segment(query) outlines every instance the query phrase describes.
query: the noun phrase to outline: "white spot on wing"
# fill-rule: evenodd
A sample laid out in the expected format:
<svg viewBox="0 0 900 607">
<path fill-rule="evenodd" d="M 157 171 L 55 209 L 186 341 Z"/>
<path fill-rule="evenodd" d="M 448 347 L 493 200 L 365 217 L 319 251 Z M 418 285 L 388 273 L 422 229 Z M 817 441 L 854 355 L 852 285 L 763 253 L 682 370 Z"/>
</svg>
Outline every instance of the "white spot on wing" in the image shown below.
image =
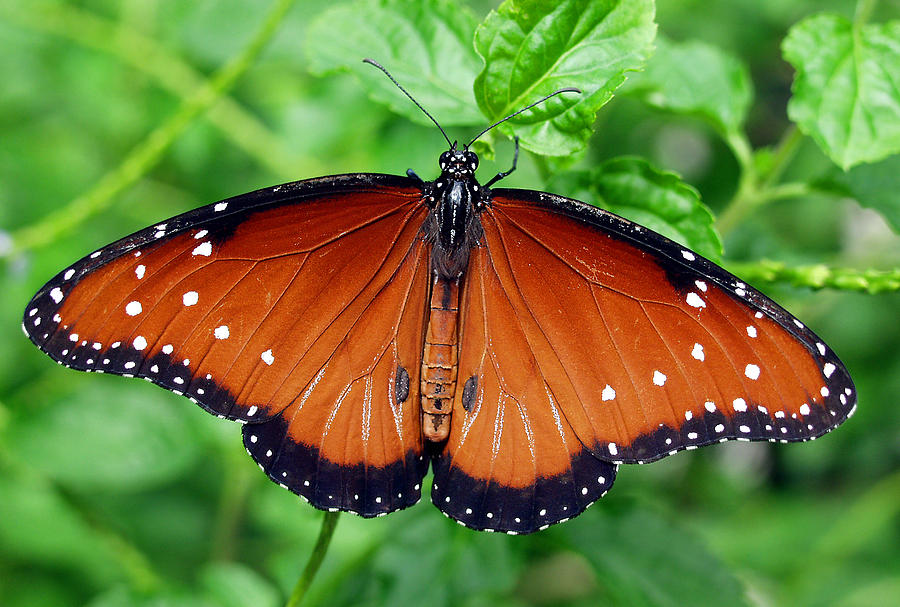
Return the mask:
<svg viewBox="0 0 900 607">
<path fill-rule="evenodd" d="M 138 336 L 134 339 L 133 344 L 134 348 L 139 351 L 143 350 L 148 346 L 146 339 L 142 336 Z"/>
<path fill-rule="evenodd" d="M 691 306 L 697 308 L 702 308 L 706 306 L 705 302 L 697 293 L 693 292 L 689 292 L 686 298 L 686 303 Z"/>
<path fill-rule="evenodd" d="M 221 202 L 214 205 L 214 211 L 219 212 L 223 211 L 227 208 L 228 204 L 229 203 L 223 202 Z"/>
<path fill-rule="evenodd" d="M 692 357 L 699 361 L 704 361 L 705 357 L 703 347 L 700 343 L 695 343 L 691 353 Z"/>
<path fill-rule="evenodd" d="M 738 398 L 733 401 L 733 407 L 735 411 L 739 412 L 743 412 L 747 411 L 747 406 L 745 400 L 742 398 Z"/>
<path fill-rule="evenodd" d="M 746 331 L 748 336 L 752 338 L 756 338 L 757 336 L 757 328 L 751 325 L 746 327 Z"/>
<path fill-rule="evenodd" d="M 752 364 L 748 364 L 745 368 L 745 374 L 749 379 L 756 380 L 760 377 L 760 369 L 758 365 Z"/>
<path fill-rule="evenodd" d="M 128 303 L 125 308 L 125 312 L 130 316 L 136 316 L 142 312 L 142 306 L 140 302 L 135 300 Z"/>
<path fill-rule="evenodd" d="M 199 299 L 199 294 L 195 291 L 189 291 L 184 293 L 182 298 L 184 306 L 192 306 L 196 304 Z"/>
<path fill-rule="evenodd" d="M 71 279 L 75 272 L 74 269 L 71 269 L 67 270 L 64 276 L 64 280 L 68 280 Z"/>
<path fill-rule="evenodd" d="M 142 264 L 141 264 L 137 266 L 136 265 L 135 272 L 136 276 L 139 280 L 143 278 L 145 274 L 146 267 Z"/>
<path fill-rule="evenodd" d="M 207 241 L 199 245 L 193 249 L 192 254 L 194 256 L 200 255 L 205 256 L 210 256 L 212 251 L 212 247 L 211 242 Z"/>
<path fill-rule="evenodd" d="M 686 250 L 682 250 L 681 253 L 684 258 L 685 259 L 689 261 L 694 261 L 695 259 L 695 255 L 690 251 Z"/>
<path fill-rule="evenodd" d="M 221 340 L 227 339 L 230 335 L 229 327 L 226 325 L 220 325 L 214 329 L 214 338 Z"/>
<path fill-rule="evenodd" d="M 826 378 L 830 378 L 836 368 L 835 365 L 829 362 L 830 363 L 826 363 L 823 367 L 823 372 Z"/>
<path fill-rule="evenodd" d="M 666 383 L 667 377 L 666 375 L 655 369 L 653 376 L 653 383 L 658 386 L 662 386 Z"/>
<path fill-rule="evenodd" d="M 615 399 L 616 393 L 614 389 L 613 389 L 608 383 L 602 391 L 601 395 L 602 401 L 609 401 Z"/>
<path fill-rule="evenodd" d="M 58 304 L 63 298 L 63 294 L 60 288 L 56 287 L 50 291 L 49 295 L 54 302 Z"/>
<path fill-rule="evenodd" d="M 268 349 L 261 354 L 261 359 L 268 365 L 273 365 L 275 358 L 271 349 Z"/>
</svg>

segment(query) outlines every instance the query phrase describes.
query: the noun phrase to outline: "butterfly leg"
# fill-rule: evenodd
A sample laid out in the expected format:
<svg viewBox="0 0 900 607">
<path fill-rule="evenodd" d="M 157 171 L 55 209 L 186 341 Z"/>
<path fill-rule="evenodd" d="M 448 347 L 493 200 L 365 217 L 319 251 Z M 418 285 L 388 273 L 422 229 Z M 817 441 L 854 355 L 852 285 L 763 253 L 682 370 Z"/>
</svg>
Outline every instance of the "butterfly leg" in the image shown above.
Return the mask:
<svg viewBox="0 0 900 607">
<path fill-rule="evenodd" d="M 445 279 L 435 276 L 432 290 L 427 330 L 422 363 L 421 386 L 421 404 L 423 412 L 423 428 L 425 436 L 430 442 L 441 442 L 449 436 L 452 408 L 455 392 L 457 372 L 458 344 L 457 328 L 459 299 L 459 281 Z"/>
<path fill-rule="evenodd" d="M 484 188 L 488 188 L 498 181 L 508 176 L 513 172 L 514 172 L 517 166 L 517 161 L 519 153 L 519 139 L 517 135 L 514 140 L 515 142 L 515 149 L 513 162 L 511 168 L 504 172 L 499 172 L 484 185 Z"/>
</svg>

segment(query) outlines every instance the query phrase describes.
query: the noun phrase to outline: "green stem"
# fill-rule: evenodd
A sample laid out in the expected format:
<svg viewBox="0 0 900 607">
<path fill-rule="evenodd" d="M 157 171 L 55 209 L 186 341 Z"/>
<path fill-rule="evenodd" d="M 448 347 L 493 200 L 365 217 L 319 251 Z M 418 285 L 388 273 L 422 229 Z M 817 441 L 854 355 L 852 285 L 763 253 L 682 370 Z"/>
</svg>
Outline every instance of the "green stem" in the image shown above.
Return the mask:
<svg viewBox="0 0 900 607">
<path fill-rule="evenodd" d="M 728 263 L 728 270 L 744 278 L 751 283 L 786 283 L 795 286 L 817 289 L 826 288 L 847 291 L 865 292 L 871 294 L 900 291 L 900 268 L 885 271 L 870 269 L 861 270 L 846 268 L 834 268 L 821 264 L 789 267 L 785 263 L 768 260 L 744 263 L 736 262 Z"/>
<path fill-rule="evenodd" d="M 19 25 L 33 30 L 66 38 L 81 45 L 108 53 L 128 65 L 150 76 L 159 86 L 186 101 L 198 90 L 207 85 L 204 77 L 176 55 L 139 31 L 122 23 L 116 23 L 70 5 L 52 4 L 24 10 L 11 5 L 2 9 L 4 16 Z M 221 133 L 272 173 L 283 178 L 291 178 L 299 172 L 321 173 L 315 160 L 304 158 L 294 158 L 282 141 L 261 122 L 231 98 L 223 95 L 219 102 L 209 109 L 208 119 Z"/>
<path fill-rule="evenodd" d="M 869 19 L 877 3 L 877 0 L 858 0 L 856 5 L 854 19 L 854 27 L 857 28 L 862 27 Z"/>
<path fill-rule="evenodd" d="M 90 216 L 110 206 L 114 197 L 141 178 L 149 169 L 157 163 L 175 140 L 198 116 L 213 105 L 247 70 L 274 34 L 294 0 L 276 0 L 275 4 L 254 36 L 241 52 L 216 73 L 209 83 L 205 83 L 189 99 L 185 100 L 172 117 L 148 135 L 146 139 L 133 149 L 117 168 L 103 176 L 92 189 L 73 200 L 68 205 L 35 224 L 19 230 L 13 234 L 12 255 L 53 242 L 62 234 L 73 229 Z"/>
<path fill-rule="evenodd" d="M 771 187 L 779 180 L 795 155 L 804 137 L 795 124 L 791 124 L 784 133 L 775 149 L 770 166 L 766 174 L 762 176 L 760 181 L 763 188 Z"/>
<path fill-rule="evenodd" d="M 315 576 L 326 554 L 338 520 L 340 512 L 325 512 L 319 536 L 304 570 L 297 582 L 287 602 L 285 607 L 297 607 L 301 603 Z"/>
<path fill-rule="evenodd" d="M 726 137 L 726 141 L 738 160 L 741 172 L 738 188 L 732 200 L 717 219 L 717 227 L 721 234 L 725 234 L 732 230 L 751 212 L 763 204 L 778 199 L 810 193 L 801 189 L 800 184 L 790 184 L 790 187 L 775 185 L 791 162 L 803 137 L 797 127 L 793 125 L 786 130 L 777 146 L 770 165 L 765 174 L 759 175 L 753 159 L 752 149 L 743 134 L 733 134 Z"/>
</svg>

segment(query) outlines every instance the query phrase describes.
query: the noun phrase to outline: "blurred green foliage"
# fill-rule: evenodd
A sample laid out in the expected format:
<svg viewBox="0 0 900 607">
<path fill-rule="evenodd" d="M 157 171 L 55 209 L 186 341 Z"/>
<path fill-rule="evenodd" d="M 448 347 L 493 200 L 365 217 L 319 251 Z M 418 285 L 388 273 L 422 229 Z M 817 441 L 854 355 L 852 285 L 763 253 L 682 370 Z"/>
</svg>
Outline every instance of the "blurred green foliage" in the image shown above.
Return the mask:
<svg viewBox="0 0 900 607">
<path fill-rule="evenodd" d="M 6 254 L 0 277 L 0 605 L 92 605 L 276 606 L 284 602 L 314 544 L 323 515 L 265 479 L 242 449 L 237 426 L 211 417 L 183 399 L 142 382 L 74 373 L 51 364 L 18 331 L 22 310 L 32 293 L 60 268 L 109 241 L 189 208 L 281 181 L 352 171 L 401 173 L 410 167 L 431 178 L 444 141 L 383 77 L 357 60 L 366 55 L 382 61 L 462 141 L 500 114 L 558 85 L 578 85 L 587 91 L 582 102 L 544 107 L 550 128 L 514 121 L 508 125 L 531 151 L 565 153 L 566 158 L 526 155 L 506 185 L 542 189 L 551 180 L 559 192 L 596 199 L 717 256 L 720 243 L 709 222 L 711 208 L 725 245 L 723 262 L 747 271 L 762 287 L 817 331 L 843 357 L 859 388 L 859 413 L 835 433 L 807 445 L 734 444 L 680 454 L 648 467 L 623 467 L 613 492 L 579 518 L 529 537 L 506 537 L 460 529 L 425 504 L 375 521 L 343 516 L 306 605 L 389 605 L 887 605 L 900 597 L 900 347 L 898 144 L 900 96 L 886 85 L 899 74 L 897 0 L 748 0 L 663 2 L 655 10 L 660 37 L 653 51 L 650 1 L 517 3 L 468 2 L 462 10 L 451 1 L 299 2 L 282 17 L 268 13 L 276 4 L 240 0 L 86 0 L 0 4 L 0 253 Z M 554 54 L 585 61 L 584 41 L 610 54 L 609 69 L 579 71 L 575 82 L 560 82 Z M 507 168 L 512 147 L 497 132 L 484 142 L 496 148 L 496 160 L 483 160 L 482 176 Z M 252 52 L 268 17 L 278 33 L 251 64 Z M 513 79 L 503 76 L 518 52 L 531 58 Z M 593 19 L 612 28 L 568 39 Z M 534 21 L 551 8 L 559 12 L 537 36 Z M 869 58 L 846 66 L 845 56 Z"/>
</svg>

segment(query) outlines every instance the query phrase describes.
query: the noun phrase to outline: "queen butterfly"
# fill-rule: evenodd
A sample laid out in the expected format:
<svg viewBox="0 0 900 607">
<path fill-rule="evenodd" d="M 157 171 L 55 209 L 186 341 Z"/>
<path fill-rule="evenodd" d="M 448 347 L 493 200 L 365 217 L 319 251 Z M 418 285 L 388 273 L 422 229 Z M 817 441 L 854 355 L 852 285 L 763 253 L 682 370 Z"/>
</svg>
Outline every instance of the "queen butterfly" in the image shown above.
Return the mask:
<svg viewBox="0 0 900 607">
<path fill-rule="evenodd" d="M 611 489 L 619 463 L 646 463 L 683 450 L 729 440 L 806 441 L 832 430 L 856 410 L 856 393 L 846 368 L 821 339 L 776 303 L 700 255 L 648 229 L 577 200 L 539 191 L 490 188 L 505 172 L 480 186 L 474 175 L 479 160 L 468 144 L 459 150 L 454 142 L 440 157 L 441 175 L 435 180 L 367 173 L 331 176 L 279 185 L 228 199 L 176 216 L 101 248 L 54 276 L 27 305 L 23 327 L 33 343 L 61 364 L 79 370 L 140 377 L 189 398 L 214 415 L 242 422 L 245 448 L 272 480 L 322 509 L 377 516 L 416 504 L 429 463 L 433 467 L 432 501 L 444 514 L 473 529 L 526 534 L 577 515 Z"/>
</svg>

